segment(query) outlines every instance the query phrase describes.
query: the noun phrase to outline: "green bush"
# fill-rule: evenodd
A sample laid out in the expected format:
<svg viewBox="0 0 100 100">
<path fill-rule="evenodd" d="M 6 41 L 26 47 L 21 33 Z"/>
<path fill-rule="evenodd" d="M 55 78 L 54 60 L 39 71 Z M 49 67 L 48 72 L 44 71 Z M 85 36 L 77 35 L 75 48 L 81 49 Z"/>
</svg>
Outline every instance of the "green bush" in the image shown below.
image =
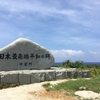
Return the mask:
<svg viewBox="0 0 100 100">
<path fill-rule="evenodd" d="M 62 63 L 62 67 L 67 68 L 83 68 L 83 61 L 78 61 L 72 62 L 69 60 L 67 60 Z"/>
</svg>

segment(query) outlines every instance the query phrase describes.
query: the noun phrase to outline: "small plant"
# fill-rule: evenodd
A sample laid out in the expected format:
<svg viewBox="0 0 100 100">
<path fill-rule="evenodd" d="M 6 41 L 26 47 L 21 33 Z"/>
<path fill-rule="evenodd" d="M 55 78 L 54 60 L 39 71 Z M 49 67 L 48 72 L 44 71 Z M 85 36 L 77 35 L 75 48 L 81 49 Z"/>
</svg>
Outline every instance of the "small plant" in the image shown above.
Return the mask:
<svg viewBox="0 0 100 100">
<path fill-rule="evenodd" d="M 47 83 L 42 85 L 44 88 L 47 88 L 51 86 L 51 84 L 50 83 Z"/>
<path fill-rule="evenodd" d="M 44 84 L 42 86 L 48 91 L 52 90 L 53 85 L 49 83 Z"/>
</svg>

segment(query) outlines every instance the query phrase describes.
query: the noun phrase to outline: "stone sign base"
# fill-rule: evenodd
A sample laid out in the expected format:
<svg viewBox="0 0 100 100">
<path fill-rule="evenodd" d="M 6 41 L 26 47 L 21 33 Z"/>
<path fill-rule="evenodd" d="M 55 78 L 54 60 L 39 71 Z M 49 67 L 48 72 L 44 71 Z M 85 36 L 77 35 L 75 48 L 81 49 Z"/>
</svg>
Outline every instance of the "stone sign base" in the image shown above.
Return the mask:
<svg viewBox="0 0 100 100">
<path fill-rule="evenodd" d="M 18 83 L 21 84 L 29 84 L 42 82 L 47 81 L 51 81 L 60 79 L 75 78 L 81 78 L 79 77 L 84 78 L 89 78 L 90 76 L 90 72 L 89 70 L 83 71 L 78 71 L 74 70 L 70 71 L 72 70 L 67 71 L 64 69 L 51 69 L 49 70 L 27 70 L 11 71 L 1 71 L 0 74 L 0 84 L 14 84 Z"/>
</svg>

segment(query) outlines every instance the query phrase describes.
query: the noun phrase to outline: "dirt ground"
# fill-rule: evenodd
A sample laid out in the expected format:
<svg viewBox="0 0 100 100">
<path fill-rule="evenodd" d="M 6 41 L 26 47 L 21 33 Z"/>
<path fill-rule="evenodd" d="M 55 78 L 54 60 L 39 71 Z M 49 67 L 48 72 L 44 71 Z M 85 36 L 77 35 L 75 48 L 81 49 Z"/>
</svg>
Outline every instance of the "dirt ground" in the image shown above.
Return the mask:
<svg viewBox="0 0 100 100">
<path fill-rule="evenodd" d="M 77 99 L 72 97 L 66 96 L 62 93 L 58 92 L 50 92 L 44 91 L 46 90 L 42 87 L 42 83 L 43 84 L 47 82 L 43 82 L 41 83 L 36 83 L 28 85 L 24 85 L 16 87 L 4 89 L 0 90 L 0 100 L 77 100 Z M 66 80 L 60 80 L 56 81 L 52 81 L 49 83 L 53 84 L 56 84 L 60 82 L 61 82 Z"/>
</svg>

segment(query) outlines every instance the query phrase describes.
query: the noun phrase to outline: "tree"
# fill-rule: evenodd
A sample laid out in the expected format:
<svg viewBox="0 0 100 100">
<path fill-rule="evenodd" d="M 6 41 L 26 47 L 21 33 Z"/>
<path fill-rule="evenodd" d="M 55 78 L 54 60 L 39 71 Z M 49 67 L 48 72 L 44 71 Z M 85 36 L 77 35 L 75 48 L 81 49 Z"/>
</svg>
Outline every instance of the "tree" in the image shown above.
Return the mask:
<svg viewBox="0 0 100 100">
<path fill-rule="evenodd" d="M 77 68 L 83 68 L 83 61 L 77 61 L 74 63 L 74 67 Z"/>
<path fill-rule="evenodd" d="M 70 67 L 71 63 L 71 61 L 69 59 L 67 60 L 62 63 L 63 67 L 67 68 Z"/>
<path fill-rule="evenodd" d="M 74 62 L 69 61 L 71 60 L 67 60 L 62 63 L 63 67 L 67 68 L 71 67 L 69 68 L 83 68 L 83 61 L 78 61 L 78 60 Z"/>
</svg>

